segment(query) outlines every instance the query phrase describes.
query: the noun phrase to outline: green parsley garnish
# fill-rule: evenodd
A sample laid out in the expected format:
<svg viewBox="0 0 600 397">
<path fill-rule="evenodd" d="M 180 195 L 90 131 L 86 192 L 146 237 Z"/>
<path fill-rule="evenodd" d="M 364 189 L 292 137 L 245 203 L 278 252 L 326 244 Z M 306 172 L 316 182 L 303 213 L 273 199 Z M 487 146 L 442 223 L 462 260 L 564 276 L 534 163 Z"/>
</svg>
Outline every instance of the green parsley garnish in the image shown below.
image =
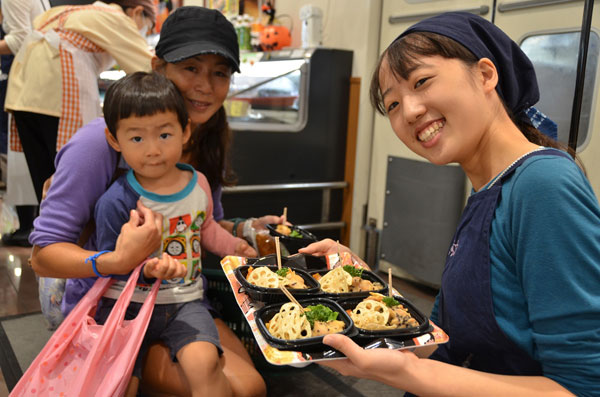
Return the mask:
<svg viewBox="0 0 600 397">
<path fill-rule="evenodd" d="M 303 238 L 303 237 L 302 233 L 295 229 L 294 229 L 290 232 L 289 237 L 299 238 Z"/>
<path fill-rule="evenodd" d="M 357 277 L 362 278 L 363 269 L 361 268 L 357 268 L 353 266 L 349 265 L 344 265 L 342 269 L 349 273 L 352 277 Z"/>
<path fill-rule="evenodd" d="M 329 308 L 321 304 L 317 304 L 319 305 L 314 305 L 306 307 L 305 313 L 309 322 L 312 328 L 314 326 L 314 322 L 319 321 L 323 322 L 332 321 L 337 319 L 338 313 L 333 311 Z"/>
<path fill-rule="evenodd" d="M 381 300 L 389 307 L 391 307 L 395 306 L 400 305 L 400 303 L 392 297 L 385 297 Z"/>
<path fill-rule="evenodd" d="M 276 273 L 277 275 L 282 277 L 286 277 L 287 274 L 290 269 L 287 267 L 282 267 L 282 268 L 277 270 Z"/>
</svg>

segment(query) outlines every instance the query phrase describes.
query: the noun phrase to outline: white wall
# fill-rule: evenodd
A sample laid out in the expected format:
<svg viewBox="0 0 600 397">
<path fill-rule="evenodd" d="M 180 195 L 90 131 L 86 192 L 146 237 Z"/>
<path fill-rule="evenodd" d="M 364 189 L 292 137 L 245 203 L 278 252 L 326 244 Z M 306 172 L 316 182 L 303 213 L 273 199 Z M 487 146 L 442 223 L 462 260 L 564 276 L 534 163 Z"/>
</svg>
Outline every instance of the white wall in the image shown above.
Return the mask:
<svg viewBox="0 0 600 397">
<path fill-rule="evenodd" d="M 358 253 L 362 250 L 361 229 L 363 221 L 363 208 L 366 203 L 369 189 L 369 175 L 374 112 L 369 101 L 369 86 L 371 74 L 378 57 L 380 24 L 382 0 L 277 0 L 276 5 L 277 14 L 289 14 L 293 19 L 292 46 L 301 47 L 301 22 L 299 18 L 299 9 L 306 4 L 311 4 L 320 8 L 323 12 L 323 47 L 345 49 L 354 51 L 353 60 L 352 77 L 361 77 L 361 86 L 358 125 L 357 150 L 350 245 L 353 250 Z M 281 23 L 289 27 L 289 18 L 281 18 Z"/>
</svg>

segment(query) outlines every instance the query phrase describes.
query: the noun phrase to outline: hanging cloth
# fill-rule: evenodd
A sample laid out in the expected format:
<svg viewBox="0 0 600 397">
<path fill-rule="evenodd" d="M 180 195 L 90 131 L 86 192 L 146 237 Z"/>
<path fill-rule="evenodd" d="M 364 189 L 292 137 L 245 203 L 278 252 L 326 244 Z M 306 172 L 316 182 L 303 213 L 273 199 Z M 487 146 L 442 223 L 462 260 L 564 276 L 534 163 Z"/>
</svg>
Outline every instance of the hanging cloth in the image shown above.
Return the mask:
<svg viewBox="0 0 600 397">
<path fill-rule="evenodd" d="M 75 12 L 86 10 L 92 10 L 117 13 L 122 12 L 106 6 L 90 5 L 86 6 L 74 6 L 66 7 L 64 11 L 56 15 L 47 21 L 30 35 L 23 46 L 25 48 L 34 41 L 46 40 L 54 47 L 58 49 L 61 63 L 62 93 L 61 114 L 58 128 L 56 150 L 58 151 L 72 136 L 80 127 L 101 115 L 97 82 L 97 76 L 103 71 L 109 68 L 114 61 L 110 54 L 79 33 L 64 29 L 64 25 L 68 17 Z M 16 124 L 13 119 L 10 126 L 10 148 L 14 151 L 23 151 L 17 131 Z M 46 32 L 43 31 L 45 27 L 58 20 L 58 26 Z M 23 51 L 16 56 L 23 56 Z"/>
</svg>

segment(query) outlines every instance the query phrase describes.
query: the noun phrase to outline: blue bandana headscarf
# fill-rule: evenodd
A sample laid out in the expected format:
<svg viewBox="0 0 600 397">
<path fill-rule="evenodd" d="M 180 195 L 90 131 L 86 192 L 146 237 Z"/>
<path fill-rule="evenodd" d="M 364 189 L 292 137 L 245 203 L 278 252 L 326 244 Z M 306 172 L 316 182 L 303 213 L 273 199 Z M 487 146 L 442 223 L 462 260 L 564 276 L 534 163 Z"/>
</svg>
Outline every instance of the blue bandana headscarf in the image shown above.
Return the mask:
<svg viewBox="0 0 600 397">
<path fill-rule="evenodd" d="M 415 32 L 427 32 L 439 34 L 448 37 L 461 44 L 475 55 L 478 59 L 489 58 L 496 67 L 499 79 L 496 90 L 506 105 L 516 117 L 533 125 L 547 135 L 555 139 L 557 135 L 557 125 L 532 106 L 539 101 L 539 91 L 535 71 L 532 63 L 519 46 L 495 25 L 483 18 L 473 14 L 464 12 L 450 12 L 426 19 L 415 24 L 402 33 L 396 40 Z M 529 117 L 528 113 L 536 116 L 534 120 Z"/>
</svg>

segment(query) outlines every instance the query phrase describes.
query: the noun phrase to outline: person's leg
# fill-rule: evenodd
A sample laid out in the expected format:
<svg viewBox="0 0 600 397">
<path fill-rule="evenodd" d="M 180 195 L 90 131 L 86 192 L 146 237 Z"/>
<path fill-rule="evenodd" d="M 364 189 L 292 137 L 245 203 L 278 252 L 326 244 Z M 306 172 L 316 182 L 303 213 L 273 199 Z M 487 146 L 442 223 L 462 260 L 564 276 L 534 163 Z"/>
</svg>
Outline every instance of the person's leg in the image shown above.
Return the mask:
<svg viewBox="0 0 600 397">
<path fill-rule="evenodd" d="M 254 366 L 248 353 L 241 342 L 229 327 L 221 319 L 215 319 L 223 351 L 221 358 L 224 363 L 223 372 L 229 381 L 234 397 L 258 397 L 266 395 L 266 385 L 263 379 Z M 161 343 L 155 343 L 150 346 L 145 361 L 142 386 L 142 391 L 146 393 L 153 391 L 150 395 L 159 396 L 164 395 L 191 396 L 190 387 L 180 364 L 171 360 L 168 347 Z"/>
<path fill-rule="evenodd" d="M 223 371 L 225 375 L 228 379 L 235 396 L 244 397 L 251 397 L 266 396 L 266 385 L 262 377 L 255 367 L 250 356 L 241 341 L 222 319 L 214 319 L 218 331 L 224 358 L 225 358 L 225 365 Z"/>
<path fill-rule="evenodd" d="M 232 396 L 232 390 L 227 378 L 223 372 L 223 363 L 219 356 L 218 348 L 210 342 L 204 342 L 200 341 L 191 343 L 186 345 L 177 352 L 176 357 L 182 368 L 193 397 L 212 396 Z"/>
<path fill-rule="evenodd" d="M 266 386 L 261 376 L 254 367 L 251 359 L 241 342 L 222 320 L 213 320 L 207 310 L 194 305 L 185 305 L 182 314 L 183 321 L 188 322 L 188 318 L 194 319 L 195 327 L 203 330 L 199 333 L 203 336 L 194 340 L 181 334 L 188 326 L 174 321 L 170 332 L 162 337 L 165 344 L 153 344 L 149 349 L 142 378 L 142 391 L 154 390 L 161 393 L 182 396 L 188 396 L 192 394 L 184 372 L 180 364 L 174 361 L 175 357 L 169 354 L 169 349 L 177 353 L 186 343 L 181 343 L 187 340 L 187 345 L 193 341 L 206 341 L 211 342 L 216 346 L 220 345 L 223 352 L 220 361 L 224 361 L 223 371 L 229 382 L 234 396 L 247 397 L 262 396 L 266 395 Z"/>
<path fill-rule="evenodd" d="M 59 119 L 60 118 L 36 113 L 16 111 L 13 114 L 17 127 L 19 135 L 31 176 L 36 195 L 39 203 L 41 200 L 44 182 L 55 172 L 54 161 L 56 154 L 56 147 Z"/>
</svg>

